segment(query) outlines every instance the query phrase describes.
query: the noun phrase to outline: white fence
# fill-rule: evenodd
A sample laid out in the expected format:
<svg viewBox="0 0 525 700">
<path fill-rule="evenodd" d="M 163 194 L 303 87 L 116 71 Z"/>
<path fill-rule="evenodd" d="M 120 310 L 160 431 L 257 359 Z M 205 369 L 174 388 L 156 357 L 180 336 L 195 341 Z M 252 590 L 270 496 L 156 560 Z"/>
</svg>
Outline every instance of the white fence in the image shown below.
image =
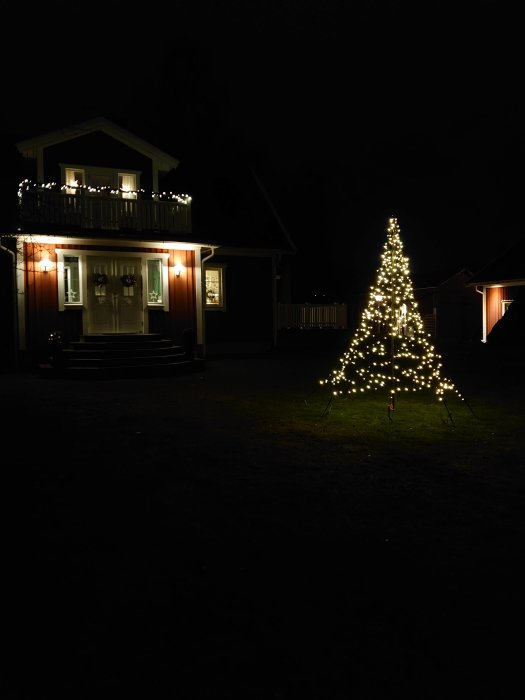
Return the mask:
<svg viewBox="0 0 525 700">
<path fill-rule="evenodd" d="M 323 328 L 346 329 L 348 321 L 347 304 L 318 305 L 314 304 L 288 304 L 278 303 L 278 329 L 316 329 Z"/>
</svg>

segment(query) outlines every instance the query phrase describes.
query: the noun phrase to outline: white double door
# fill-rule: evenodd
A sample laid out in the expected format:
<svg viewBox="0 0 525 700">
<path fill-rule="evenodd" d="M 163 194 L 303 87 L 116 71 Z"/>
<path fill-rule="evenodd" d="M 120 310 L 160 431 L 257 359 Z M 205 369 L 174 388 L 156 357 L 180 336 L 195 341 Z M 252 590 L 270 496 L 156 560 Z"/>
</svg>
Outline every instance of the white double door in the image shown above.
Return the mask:
<svg viewBox="0 0 525 700">
<path fill-rule="evenodd" d="M 142 300 L 142 268 L 141 257 L 104 256 L 95 255 L 86 257 L 87 275 L 87 333 L 143 333 L 144 316 Z"/>
</svg>

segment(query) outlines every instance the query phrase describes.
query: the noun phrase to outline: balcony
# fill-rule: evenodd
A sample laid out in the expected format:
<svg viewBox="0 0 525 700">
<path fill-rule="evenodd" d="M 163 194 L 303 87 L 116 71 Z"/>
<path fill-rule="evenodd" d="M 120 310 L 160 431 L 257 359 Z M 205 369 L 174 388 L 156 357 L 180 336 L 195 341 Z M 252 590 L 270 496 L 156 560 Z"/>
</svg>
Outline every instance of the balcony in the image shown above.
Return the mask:
<svg viewBox="0 0 525 700">
<path fill-rule="evenodd" d="M 151 232 L 164 232 L 174 234 L 191 234 L 191 199 L 182 197 L 173 198 L 166 201 L 158 199 L 125 199 L 118 196 L 95 194 L 83 191 L 74 194 L 48 189 L 34 189 L 28 188 L 19 190 L 20 216 L 20 224 L 25 228 L 41 227 L 48 230 L 95 231 L 110 231 L 146 233 Z"/>
</svg>

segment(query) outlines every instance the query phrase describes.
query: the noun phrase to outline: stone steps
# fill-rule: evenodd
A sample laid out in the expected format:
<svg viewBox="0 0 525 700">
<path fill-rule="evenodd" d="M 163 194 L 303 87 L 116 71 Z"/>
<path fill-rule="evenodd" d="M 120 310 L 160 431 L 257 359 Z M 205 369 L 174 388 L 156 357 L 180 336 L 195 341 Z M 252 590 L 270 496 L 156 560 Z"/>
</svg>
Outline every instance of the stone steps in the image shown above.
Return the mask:
<svg viewBox="0 0 525 700">
<path fill-rule="evenodd" d="M 51 375 L 72 378 L 115 378 L 129 376 L 167 376 L 204 369 L 204 360 L 194 357 L 193 349 L 189 349 L 155 333 L 148 334 L 98 334 L 84 335 L 77 341 L 71 342 L 64 346 L 55 344 L 49 363 L 40 365 L 40 371 Z"/>
</svg>

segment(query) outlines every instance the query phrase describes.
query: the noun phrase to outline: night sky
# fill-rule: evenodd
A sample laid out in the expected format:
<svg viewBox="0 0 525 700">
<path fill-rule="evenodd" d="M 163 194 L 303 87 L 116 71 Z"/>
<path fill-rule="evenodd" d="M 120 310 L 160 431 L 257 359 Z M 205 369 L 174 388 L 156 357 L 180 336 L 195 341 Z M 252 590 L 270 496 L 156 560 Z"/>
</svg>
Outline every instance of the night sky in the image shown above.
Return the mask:
<svg viewBox="0 0 525 700">
<path fill-rule="evenodd" d="M 20 48 L 13 50 L 2 41 L 3 137 L 18 140 L 97 116 L 106 116 L 181 159 L 180 182 L 191 186 L 197 220 L 201 182 L 213 180 L 224 193 L 255 170 L 298 249 L 295 267 L 296 301 L 338 301 L 372 281 L 386 234 L 387 217 L 397 216 L 416 285 L 437 284 L 464 267 L 475 272 L 522 234 L 524 113 L 519 4 L 495 1 L 411 3 L 381 0 L 365 2 L 286 0 L 207 2 L 157 4 L 145 18 L 142 11 L 123 16 L 122 4 L 107 4 L 91 14 L 60 2 L 38 8 L 15 24 Z M 60 31 L 58 22 L 65 19 L 67 32 Z"/>
</svg>

